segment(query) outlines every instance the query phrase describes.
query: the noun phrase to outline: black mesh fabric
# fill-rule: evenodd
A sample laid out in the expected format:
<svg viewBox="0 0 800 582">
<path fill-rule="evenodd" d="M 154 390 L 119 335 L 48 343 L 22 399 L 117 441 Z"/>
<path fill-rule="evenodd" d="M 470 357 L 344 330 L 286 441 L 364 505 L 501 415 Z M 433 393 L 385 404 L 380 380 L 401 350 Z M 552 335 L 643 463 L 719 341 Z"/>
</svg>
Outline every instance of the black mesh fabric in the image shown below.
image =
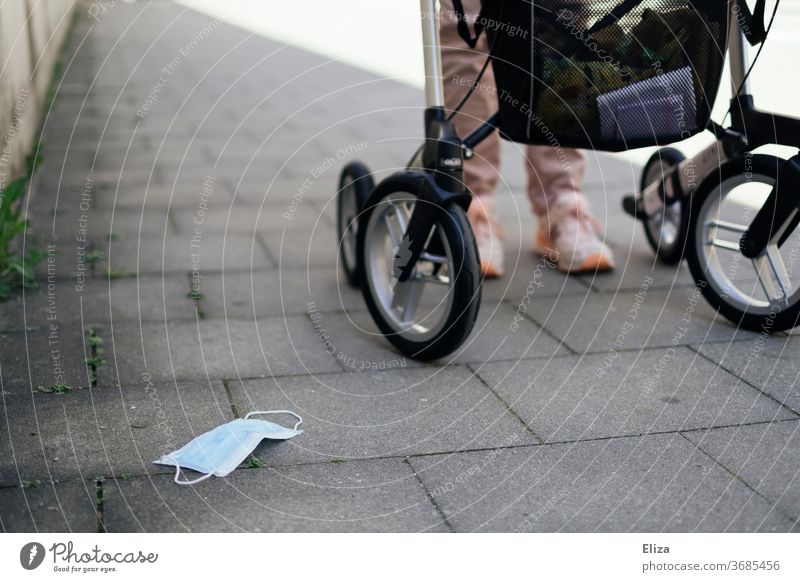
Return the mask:
<svg viewBox="0 0 800 582">
<path fill-rule="evenodd" d="M 587 148 L 614 151 L 678 141 L 703 130 L 708 122 L 721 78 L 726 46 L 729 8 L 725 0 L 486 0 L 481 17 L 490 39 L 500 110 L 499 128 L 504 138 L 523 143 Z"/>
</svg>

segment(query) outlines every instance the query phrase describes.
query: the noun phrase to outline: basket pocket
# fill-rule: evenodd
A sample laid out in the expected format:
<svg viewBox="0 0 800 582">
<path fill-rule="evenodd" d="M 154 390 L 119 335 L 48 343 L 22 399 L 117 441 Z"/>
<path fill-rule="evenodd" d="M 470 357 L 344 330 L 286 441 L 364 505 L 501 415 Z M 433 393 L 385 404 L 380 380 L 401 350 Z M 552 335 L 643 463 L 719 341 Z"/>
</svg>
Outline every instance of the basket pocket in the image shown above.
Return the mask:
<svg viewBox="0 0 800 582">
<path fill-rule="evenodd" d="M 498 90 L 501 134 L 507 139 L 524 143 L 578 147 L 615 151 L 677 141 L 702 131 L 708 123 L 721 78 L 728 32 L 728 1 L 722 0 L 538 0 L 531 2 L 516 0 L 485 0 L 483 18 L 492 48 L 492 62 Z"/>
</svg>

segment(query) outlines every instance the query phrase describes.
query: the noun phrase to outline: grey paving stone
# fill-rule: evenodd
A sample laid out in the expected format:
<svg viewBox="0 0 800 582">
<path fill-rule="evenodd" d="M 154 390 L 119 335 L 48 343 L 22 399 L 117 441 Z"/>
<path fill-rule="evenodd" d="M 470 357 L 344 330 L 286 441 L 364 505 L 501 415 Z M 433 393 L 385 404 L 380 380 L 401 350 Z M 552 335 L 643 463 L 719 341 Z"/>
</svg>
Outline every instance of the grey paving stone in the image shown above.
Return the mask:
<svg viewBox="0 0 800 582">
<path fill-rule="evenodd" d="M 203 232 L 229 234 L 238 233 L 252 236 L 254 232 L 281 231 L 285 228 L 290 231 L 295 230 L 307 232 L 313 229 L 319 221 L 327 226 L 333 226 L 333 222 L 326 217 L 320 216 L 320 211 L 308 201 L 293 209 L 289 202 L 270 202 L 246 205 L 238 200 L 233 206 L 208 210 L 201 219 Z M 173 209 L 174 221 L 180 235 L 191 235 L 194 231 L 197 219 L 193 210 L 177 211 Z"/>
<path fill-rule="evenodd" d="M 577 302 L 573 296 L 557 297 L 544 297 L 532 302 L 526 314 L 577 352 L 606 352 L 612 349 L 623 350 L 707 342 L 747 339 L 755 336 L 752 332 L 738 330 L 710 308 L 696 288 L 674 288 L 670 290 L 645 289 L 649 279 L 643 274 L 641 290 L 634 293 L 602 294 L 587 295 Z"/>
<path fill-rule="evenodd" d="M 571 441 L 692 429 L 791 418 L 795 416 L 791 412 L 687 348 L 672 350 L 661 349 L 622 353 L 612 358 L 605 355 L 572 356 L 522 362 L 490 363 L 480 366 L 478 373 L 533 430 L 548 442 Z"/>
<path fill-rule="evenodd" d="M 458 531 L 497 531 L 514 532 L 537 531 L 561 531 L 717 532 L 790 531 L 794 525 L 770 504 L 679 435 L 673 434 L 519 448 L 500 451 L 486 451 L 411 458 L 410 462 L 450 524 Z"/>
<path fill-rule="evenodd" d="M 642 253 L 646 260 L 654 255 L 644 233 L 641 222 L 634 219 L 625 213 L 620 206 L 623 195 L 633 192 L 633 188 L 621 188 L 614 186 L 596 188 L 587 187 L 586 194 L 590 202 L 591 211 L 602 227 L 600 233 L 601 240 L 611 248 L 618 267 L 627 263 L 629 254 L 633 252 Z"/>
<path fill-rule="evenodd" d="M 219 157 L 209 157 L 208 150 L 191 150 L 191 154 L 183 163 L 182 167 L 191 172 L 199 170 L 205 173 L 213 174 L 217 180 L 224 181 L 230 186 L 252 178 L 252 182 L 259 183 L 264 187 L 278 174 L 282 174 L 284 178 L 293 176 L 289 167 L 284 165 L 283 160 L 269 148 L 263 147 L 259 149 L 255 147 L 251 148 L 250 154 L 246 155 L 246 150 L 243 146 L 237 153 L 245 153 L 242 157 L 230 155 L 227 150 Z M 168 179 L 176 175 L 175 164 L 170 164 L 167 157 L 163 163 L 164 172 Z M 260 123 L 259 127 L 267 126 L 270 122 L 251 113 L 251 120 L 255 123 Z M 219 140 L 223 145 L 229 138 L 235 142 L 238 134 L 229 131 Z M 222 124 L 230 124 L 226 120 Z"/>
<path fill-rule="evenodd" d="M 347 310 L 364 310 L 365 306 L 360 290 L 351 288 L 343 279 L 343 275 L 337 276 L 337 268 L 326 268 L 307 269 L 287 267 L 279 270 L 203 275 L 199 285 L 202 298 L 200 302 L 208 318 L 248 319 L 265 316 L 307 314 L 310 302 L 314 302 L 317 310 L 324 312 Z"/>
<path fill-rule="evenodd" d="M 168 477 L 119 481 L 105 490 L 104 509 L 106 527 L 111 532 L 208 531 L 292 532 L 301 531 L 319 532 L 382 531 L 393 532 L 448 531 L 406 461 L 393 459 L 368 461 L 316 464 L 296 467 L 238 470 L 224 478 L 213 477 L 190 488 L 178 486 Z"/>
<path fill-rule="evenodd" d="M 0 488 L 0 529 L 6 533 L 63 533 L 74 532 L 89 533 L 98 531 L 98 519 L 96 509 L 96 499 L 95 482 L 80 482 L 60 483 L 59 484 L 45 483 L 38 486 L 25 488 L 17 487 Z"/>
<path fill-rule="evenodd" d="M 304 417 L 304 434 L 281 445 L 265 443 L 257 451 L 261 459 L 270 465 L 326 460 L 351 459 L 450 451 L 539 442 L 467 368 L 461 367 L 408 369 L 400 359 L 387 371 L 278 378 L 271 380 L 255 380 L 228 384 L 240 415 L 252 410 L 290 409 Z"/>
<path fill-rule="evenodd" d="M 282 186 L 291 184 L 292 196 L 307 176 L 311 186 L 316 181 L 310 172 L 326 160 L 328 154 L 319 150 L 314 144 L 303 144 L 307 139 L 284 124 L 280 129 L 267 126 L 251 135 L 245 134 L 237 135 L 235 139 L 213 139 L 195 140 L 205 145 L 207 158 L 213 164 L 219 166 L 227 160 L 235 160 L 238 166 L 247 169 L 236 175 L 226 175 L 225 178 L 234 189 L 238 198 L 248 201 L 278 198 L 282 198 L 280 191 Z M 265 154 L 273 154 L 266 170 L 273 170 L 268 174 L 258 161 Z M 317 193 L 322 194 L 318 184 L 311 188 L 307 188 L 306 192 L 312 197 Z M 277 157 L 273 152 L 281 152 Z"/>
<path fill-rule="evenodd" d="M 46 328 L 52 321 L 51 317 L 55 314 L 56 321 L 64 325 L 79 326 L 82 320 L 86 324 L 93 324 L 124 320 L 158 321 L 188 319 L 194 320 L 196 316 L 195 302 L 189 298 L 190 280 L 186 275 L 144 276 L 137 278 L 123 278 L 106 281 L 88 278 L 81 289 L 71 280 L 57 280 L 54 284 L 54 298 L 48 296 L 49 288 L 30 289 L 17 293 L 7 301 L 0 303 L 0 319 L 9 331 L 36 328 Z"/>
<path fill-rule="evenodd" d="M 35 232 L 50 233 L 55 229 L 56 240 L 68 248 L 62 256 L 75 258 L 75 250 L 82 241 L 79 237 L 86 237 L 92 248 L 107 254 L 110 242 L 121 245 L 136 245 L 136 241 L 151 237 L 163 238 L 165 233 L 172 231 L 167 209 L 132 208 L 115 208 L 111 210 L 103 210 L 92 207 L 86 212 L 81 212 L 77 205 L 60 204 L 54 216 L 52 211 L 36 220 L 33 228 Z"/>
<path fill-rule="evenodd" d="M 621 156 L 600 151 L 587 151 L 587 168 L 585 182 L 588 188 L 606 185 L 609 189 L 622 194 L 632 193 L 639 183 L 641 172 L 641 168 L 639 164 Z"/>
<path fill-rule="evenodd" d="M 146 180 L 141 180 L 120 185 L 118 196 L 110 198 L 106 197 L 99 199 L 98 207 L 104 210 L 114 208 L 133 210 L 149 210 L 173 208 L 192 210 L 200 207 L 200 203 L 205 203 L 208 208 L 227 208 L 233 198 L 224 182 L 213 182 L 213 193 L 203 198 L 204 182 L 208 176 L 200 175 L 188 180 L 183 180 L 179 183 L 148 184 Z"/>
<path fill-rule="evenodd" d="M 528 358 L 548 357 L 561 353 L 568 353 L 560 344 L 538 326 L 522 317 L 513 329 L 515 311 L 511 306 L 501 303 L 483 303 L 472 333 L 463 345 L 454 353 L 441 359 L 438 363 L 465 363 Z M 351 311 L 345 314 L 323 313 L 321 325 L 330 336 L 330 340 L 340 361 L 353 359 L 357 361 L 378 362 L 397 358 L 400 354 L 379 331 L 368 312 L 360 311 Z"/>
<path fill-rule="evenodd" d="M 331 267 L 336 265 L 338 260 L 338 248 L 336 231 L 326 223 L 319 223 L 313 230 L 307 231 L 292 230 L 267 232 L 263 235 L 271 255 L 277 259 L 279 266 L 306 267 Z"/>
<path fill-rule="evenodd" d="M 155 147 L 135 150 L 119 156 L 119 152 L 109 151 L 105 148 L 101 148 L 97 155 L 97 164 L 105 169 L 119 172 L 125 168 L 145 168 L 157 172 L 162 185 L 166 184 L 170 190 L 178 177 L 183 176 L 212 175 L 217 178 L 216 188 L 220 188 L 218 172 L 218 168 L 211 166 L 203 155 L 203 150 L 190 144 L 188 148 L 181 149 L 168 147 L 168 142 L 164 142 L 165 147 L 160 147 L 161 137 L 156 140 Z M 172 122 L 171 118 L 153 121 L 166 125 Z M 148 121 L 153 120 L 148 116 Z"/>
<path fill-rule="evenodd" d="M 482 286 L 482 299 L 487 300 L 504 299 L 516 307 L 520 305 L 524 308 L 530 303 L 543 296 L 586 295 L 591 291 L 582 278 L 562 274 L 546 259 L 534 256 L 527 241 L 524 246 L 517 249 L 506 245 L 505 262 L 506 274 L 504 278 L 484 279 Z"/>
<path fill-rule="evenodd" d="M 36 270 L 40 281 L 49 277 L 68 278 L 80 284 L 80 272 L 89 277 L 106 277 L 110 269 L 119 274 L 123 273 L 129 275 L 137 272 L 137 265 L 141 265 L 142 272 L 162 272 L 162 253 L 167 270 L 181 267 L 184 273 L 191 270 L 191 258 L 184 259 L 180 250 L 164 243 L 165 239 L 172 241 L 165 211 L 153 212 L 137 212 L 122 214 L 123 223 L 116 218 L 111 222 L 111 213 L 87 213 L 88 220 L 82 223 L 77 215 L 72 214 L 58 215 L 56 222 L 57 239 L 51 241 L 49 233 L 53 230 L 53 218 L 41 219 L 34 231 L 47 237 L 50 248 L 41 246 L 48 254 L 48 258 L 37 266 Z M 185 243 L 188 250 L 189 239 Z M 93 251 L 96 256 L 91 258 Z"/>
<path fill-rule="evenodd" d="M 85 277 L 92 277 L 91 264 L 87 266 L 85 261 L 79 266 L 77 245 L 74 240 L 62 242 L 40 237 L 41 230 L 32 234 L 26 234 L 25 239 L 26 248 L 36 249 L 42 253 L 42 260 L 37 264 L 32 266 L 35 278 L 41 284 L 56 279 L 71 280 L 74 285 L 81 280 L 80 273 Z M 90 253 L 93 249 L 90 244 L 82 248 L 84 253 Z"/>
<path fill-rule="evenodd" d="M 136 272 L 137 258 L 141 257 L 141 263 L 150 270 L 160 270 L 163 248 L 167 266 L 178 263 L 179 253 L 175 250 L 165 247 L 163 241 L 171 232 L 166 211 L 102 211 L 90 210 L 84 214 L 78 214 L 73 211 L 58 212 L 54 219 L 52 213 L 41 215 L 34 225 L 34 232 L 43 237 L 48 245 L 42 244 L 37 245 L 49 256 L 35 268 L 39 279 L 50 277 L 68 278 L 80 283 L 79 273 L 89 277 L 105 276 L 110 267 L 130 273 Z M 34 238 L 29 238 L 32 244 L 36 244 Z M 55 239 L 51 234 L 55 229 Z"/>
<path fill-rule="evenodd" d="M 153 198 L 151 191 L 156 191 L 163 188 L 159 174 L 151 168 L 138 168 L 134 170 L 121 166 L 115 170 L 104 170 L 95 166 L 92 176 L 98 192 L 95 202 L 97 208 L 106 209 L 117 207 L 135 205 L 140 208 L 144 200 Z M 86 186 L 87 176 L 79 174 L 65 184 L 72 191 L 79 187 L 78 193 L 82 193 Z M 123 150 L 118 159 L 122 162 L 125 158 Z M 67 208 L 75 208 L 68 205 Z M 102 148 L 102 144 L 97 145 Z"/>
<path fill-rule="evenodd" d="M 125 323 L 117 325 L 105 335 L 107 364 L 100 369 L 100 382 L 104 385 L 115 385 L 118 377 L 124 379 L 137 376 L 146 371 L 157 381 L 201 379 L 266 377 L 270 375 L 340 371 L 335 358 L 328 354 L 305 316 L 262 318 L 256 322 L 239 320 L 221 320 L 169 322 L 167 328 L 163 324 L 147 323 L 141 324 Z"/>
<path fill-rule="evenodd" d="M 117 201 L 129 193 L 122 186 L 141 186 L 145 188 L 161 186 L 164 182 L 157 165 L 144 165 L 128 166 L 127 163 L 124 167 L 116 168 L 107 168 L 103 166 L 95 167 L 93 177 L 96 182 L 107 184 L 111 184 L 116 192 L 118 186 L 120 191 L 116 193 Z M 143 144 L 151 141 L 147 137 L 137 135 L 137 139 L 141 139 Z M 123 138 L 127 138 L 127 131 L 119 131 Z M 103 143 L 97 144 L 102 149 Z M 114 133 L 115 128 L 109 128 Z M 127 151 L 127 141 L 125 145 Z"/>
<path fill-rule="evenodd" d="M 64 394 L 39 394 L 5 399 L 2 424 L 3 434 L 9 436 L 0 443 L 0 450 L 7 461 L 0 466 L 0 479 L 3 485 L 16 485 L 21 481 L 93 479 L 100 477 L 173 473 L 170 467 L 152 464 L 156 459 L 183 446 L 194 437 L 233 418 L 231 406 L 221 382 L 167 383 L 154 383 L 145 376 L 127 378 L 122 389 L 108 387 L 79 390 Z"/>
<path fill-rule="evenodd" d="M 2 377 L 2 391 L 8 395 L 27 395 L 41 388 L 45 389 L 61 382 L 73 388 L 89 386 L 89 377 L 84 361 L 90 354 L 90 349 L 86 342 L 86 331 L 79 322 L 69 320 L 65 322 L 56 321 L 46 327 L 0 333 L 0 344 L 4 345 L 0 353 L 0 373 Z"/>
<path fill-rule="evenodd" d="M 797 360 L 797 354 L 800 347 L 800 337 L 779 335 L 765 336 L 760 334 L 750 341 L 733 343 L 705 344 L 699 347 L 700 353 L 758 388 L 795 411 L 800 413 L 800 386 L 798 380 L 800 365 Z"/>
<path fill-rule="evenodd" d="M 189 278 L 184 275 L 165 275 L 150 277 L 126 278 L 92 283 L 90 296 L 84 299 L 85 303 L 89 302 L 95 305 L 106 303 L 111 314 L 108 318 L 98 318 L 96 314 L 92 314 L 92 320 L 105 321 L 112 318 L 116 322 L 124 320 L 157 321 L 189 319 L 196 320 L 196 306 L 187 294 L 191 287 Z"/>
<path fill-rule="evenodd" d="M 637 292 L 640 288 L 645 277 L 653 278 L 651 288 L 661 288 L 690 287 L 694 285 L 694 281 L 685 262 L 678 265 L 665 265 L 657 260 L 655 256 L 649 248 L 637 245 L 628 248 L 619 250 L 615 253 L 616 268 L 608 273 L 600 273 L 580 276 L 584 281 L 594 289 L 603 292 Z"/>
<path fill-rule="evenodd" d="M 517 307 L 503 303 L 483 303 L 472 333 L 463 346 L 454 354 L 448 357 L 448 361 L 463 363 L 485 362 L 499 360 L 516 360 L 528 358 L 540 358 L 569 353 L 562 345 L 539 326 L 517 315 Z"/>
<path fill-rule="evenodd" d="M 320 345 L 331 353 L 345 370 L 354 372 L 373 369 L 399 360 L 404 356 L 394 348 L 378 330 L 368 312 L 362 310 L 345 313 L 318 313 L 319 319 L 314 323 L 309 319 L 307 323 L 321 335 L 316 339 Z M 409 367 L 421 366 L 421 363 L 412 359 L 405 359 Z M 323 342 L 321 333 L 327 336 Z M 312 309 L 310 305 L 307 309 Z"/>
<path fill-rule="evenodd" d="M 267 142 L 261 151 L 252 146 L 249 150 L 231 153 L 229 164 L 235 167 L 248 167 L 237 174 L 231 171 L 226 171 L 221 179 L 233 194 L 236 203 L 251 206 L 257 206 L 263 204 L 286 204 L 293 199 L 308 201 L 324 200 L 334 195 L 337 183 L 330 181 L 338 179 L 338 169 L 327 170 L 331 175 L 322 181 L 316 176 L 319 165 L 327 157 L 314 152 L 303 151 L 292 154 L 292 149 Z M 254 160 L 257 170 L 247 166 L 250 161 L 250 151 L 262 157 L 266 152 L 272 157 L 268 165 Z M 226 152 L 220 160 L 220 164 L 224 163 L 229 157 Z M 274 156 L 275 152 L 287 151 L 284 155 Z M 248 158 L 240 158 L 244 154 Z"/>
<path fill-rule="evenodd" d="M 796 421 L 782 422 L 723 428 L 686 433 L 686 437 L 775 505 L 785 514 L 797 522 L 800 517 L 800 452 L 800 424 Z"/>
<path fill-rule="evenodd" d="M 207 233 L 201 230 L 200 234 L 184 235 L 169 235 L 157 238 L 144 238 L 136 243 L 118 241 L 114 241 L 106 261 L 110 269 L 127 274 L 146 273 L 189 273 L 193 271 L 210 272 L 227 270 L 260 269 L 273 266 L 273 262 L 257 237 L 251 235 Z"/>
</svg>

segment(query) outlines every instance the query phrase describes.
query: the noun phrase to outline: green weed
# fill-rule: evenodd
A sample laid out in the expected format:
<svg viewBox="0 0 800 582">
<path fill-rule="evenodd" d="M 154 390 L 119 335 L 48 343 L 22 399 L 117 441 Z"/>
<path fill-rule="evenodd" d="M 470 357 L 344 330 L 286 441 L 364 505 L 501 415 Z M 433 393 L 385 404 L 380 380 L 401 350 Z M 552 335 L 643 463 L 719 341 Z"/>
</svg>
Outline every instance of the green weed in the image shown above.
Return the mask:
<svg viewBox="0 0 800 582">
<path fill-rule="evenodd" d="M 28 227 L 28 221 L 23 212 L 21 201 L 27 189 L 28 177 L 13 180 L 0 193 L 0 300 L 7 299 L 13 287 L 23 287 L 32 288 L 36 286 L 34 270 L 36 264 L 42 261 L 45 255 L 40 249 L 26 249 L 24 253 L 20 251 L 17 237 L 24 234 Z"/>
</svg>

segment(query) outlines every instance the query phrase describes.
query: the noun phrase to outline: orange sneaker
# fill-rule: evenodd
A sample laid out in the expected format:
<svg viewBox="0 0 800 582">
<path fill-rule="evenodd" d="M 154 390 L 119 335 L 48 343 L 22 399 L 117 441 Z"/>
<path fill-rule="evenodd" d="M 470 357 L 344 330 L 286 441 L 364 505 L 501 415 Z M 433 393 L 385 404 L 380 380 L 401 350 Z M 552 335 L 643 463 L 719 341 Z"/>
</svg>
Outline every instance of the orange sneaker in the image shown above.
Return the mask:
<svg viewBox="0 0 800 582">
<path fill-rule="evenodd" d="M 612 270 L 615 266 L 612 252 L 602 241 L 599 236 L 601 229 L 600 224 L 588 213 L 588 205 L 582 196 L 575 196 L 555 203 L 549 210 L 548 215 L 544 217 L 537 231 L 533 246 L 533 251 L 555 263 L 558 270 L 567 273 L 582 273 Z"/>
<path fill-rule="evenodd" d="M 485 278 L 498 278 L 504 276 L 502 230 L 500 226 L 490 215 L 490 211 L 477 197 L 470 206 L 467 214 L 474 234 L 478 249 L 481 273 Z"/>
</svg>

